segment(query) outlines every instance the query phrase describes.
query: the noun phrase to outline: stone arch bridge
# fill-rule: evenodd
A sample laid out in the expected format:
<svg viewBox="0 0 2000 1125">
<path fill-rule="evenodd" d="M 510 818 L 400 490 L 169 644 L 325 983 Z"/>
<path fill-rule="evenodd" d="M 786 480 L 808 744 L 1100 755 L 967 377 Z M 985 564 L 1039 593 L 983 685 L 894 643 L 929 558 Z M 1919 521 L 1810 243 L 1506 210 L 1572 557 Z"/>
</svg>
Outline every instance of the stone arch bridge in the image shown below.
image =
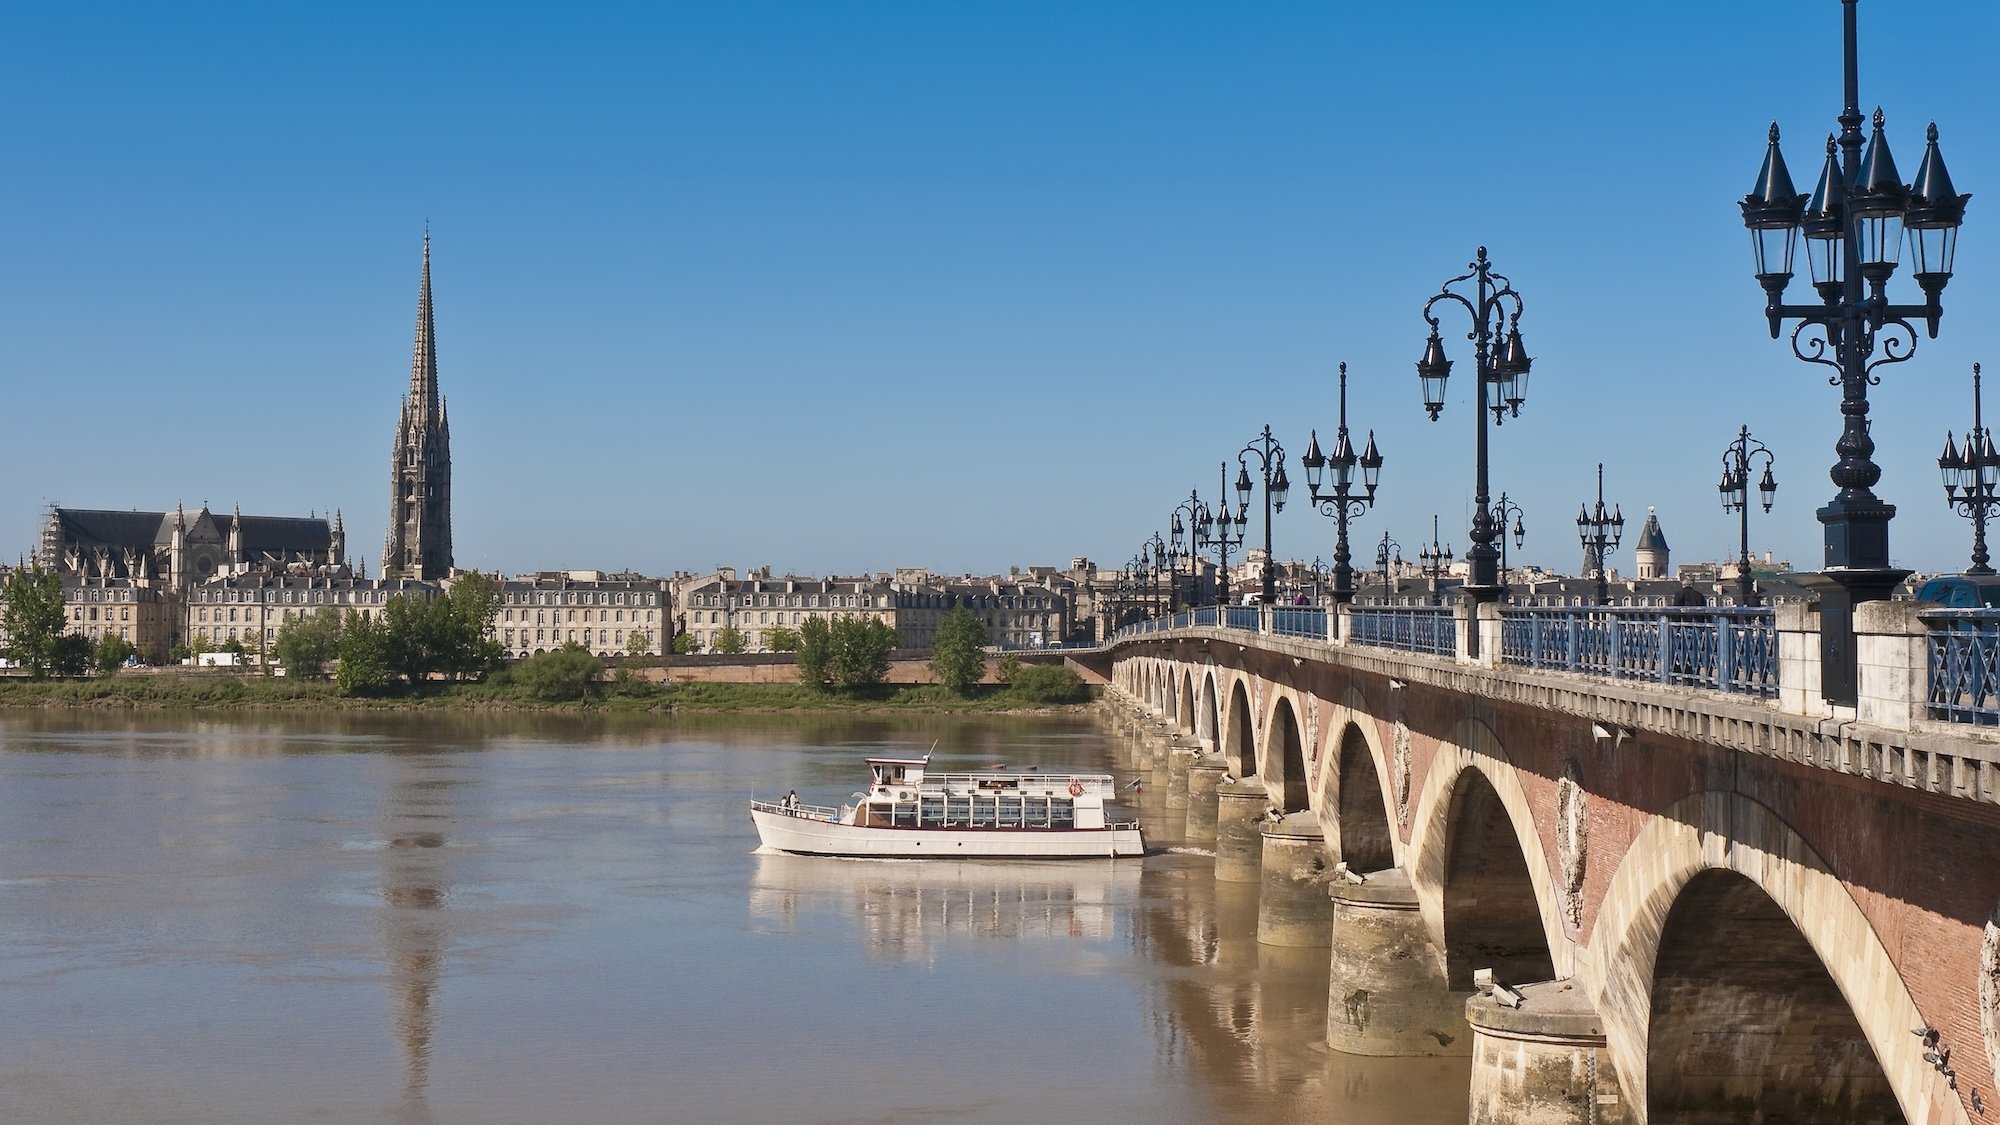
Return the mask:
<svg viewBox="0 0 2000 1125">
<path fill-rule="evenodd" d="M 1526 626 L 1459 608 L 1408 628 L 1346 608 L 1288 628 L 1273 613 L 1231 609 L 1155 623 L 1070 659 L 1101 676 L 1140 761 L 1165 773 L 1169 807 L 1186 807 L 1190 836 L 1215 839 L 1217 878 L 1260 882 L 1260 941 L 1330 947 L 1329 1044 L 1356 1054 L 1471 1053 L 1473 1122 L 2000 1122 L 2000 925 L 2000 738 L 1953 707 L 1985 697 L 1956 680 L 1939 696 L 1952 656 L 1908 602 L 1863 607 L 1859 704 L 1836 709 L 1813 693 L 1816 619 L 1807 606 L 1714 626 L 1674 652 L 1672 620 L 1633 669 L 1574 659 L 1590 640 L 1521 641 Z M 1644 621 L 1576 610 L 1566 627 L 1645 634 Z"/>
</svg>

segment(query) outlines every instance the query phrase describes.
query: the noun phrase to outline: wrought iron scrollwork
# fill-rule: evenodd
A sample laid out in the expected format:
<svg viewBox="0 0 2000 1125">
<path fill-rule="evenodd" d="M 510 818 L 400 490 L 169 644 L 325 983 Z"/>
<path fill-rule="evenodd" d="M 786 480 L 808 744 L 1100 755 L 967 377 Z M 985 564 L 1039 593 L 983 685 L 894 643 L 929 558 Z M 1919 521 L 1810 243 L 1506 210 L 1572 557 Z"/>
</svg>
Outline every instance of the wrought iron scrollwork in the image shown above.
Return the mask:
<svg viewBox="0 0 2000 1125">
<path fill-rule="evenodd" d="M 1867 351 L 1871 353 L 1879 349 L 1881 354 L 1868 361 L 1864 368 L 1870 385 L 1879 385 L 1879 378 L 1872 373 L 1877 367 L 1906 361 L 1912 357 L 1917 346 L 1917 332 L 1906 319 L 1898 317 L 1883 321 L 1881 326 L 1869 335 Z"/>
<path fill-rule="evenodd" d="M 1806 362 L 1823 365 L 1835 369 L 1836 374 L 1828 378 L 1829 385 L 1840 385 L 1841 377 L 1838 373 L 1840 366 L 1838 359 L 1828 353 L 1833 346 L 1828 339 L 1827 327 L 1823 322 L 1815 320 L 1801 320 L 1791 334 L 1791 345 L 1796 357 Z M 1819 328 L 1819 334 L 1812 336 L 1803 335 L 1808 328 Z"/>
</svg>

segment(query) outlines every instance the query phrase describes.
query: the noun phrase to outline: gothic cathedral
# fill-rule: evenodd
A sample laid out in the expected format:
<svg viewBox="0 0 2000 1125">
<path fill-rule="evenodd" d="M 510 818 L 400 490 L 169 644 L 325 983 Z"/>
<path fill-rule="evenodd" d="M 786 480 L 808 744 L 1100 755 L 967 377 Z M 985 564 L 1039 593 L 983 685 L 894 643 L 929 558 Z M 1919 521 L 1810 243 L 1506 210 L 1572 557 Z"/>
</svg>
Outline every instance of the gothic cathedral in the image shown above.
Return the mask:
<svg viewBox="0 0 2000 1125">
<path fill-rule="evenodd" d="M 453 568 L 449 435 L 447 408 L 439 392 L 430 271 L 430 236 L 426 231 L 410 385 L 403 402 L 392 454 L 392 497 L 381 568 L 382 577 L 436 580 L 446 577 Z"/>
</svg>

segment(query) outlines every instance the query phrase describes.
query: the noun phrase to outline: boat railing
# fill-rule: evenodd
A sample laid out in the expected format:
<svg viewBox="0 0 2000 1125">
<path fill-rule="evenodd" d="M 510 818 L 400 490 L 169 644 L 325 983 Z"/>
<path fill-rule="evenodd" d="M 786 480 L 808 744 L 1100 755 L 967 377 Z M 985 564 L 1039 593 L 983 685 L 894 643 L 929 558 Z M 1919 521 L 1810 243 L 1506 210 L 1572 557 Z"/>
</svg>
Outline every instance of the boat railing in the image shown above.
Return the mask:
<svg viewBox="0 0 2000 1125">
<path fill-rule="evenodd" d="M 1108 796 L 1115 790 L 1115 779 L 1109 774 L 1066 774 L 1058 772 L 1043 773 L 1039 772 L 1023 773 L 985 771 L 960 773 L 926 773 L 924 780 L 925 785 L 936 784 L 949 788 L 981 789 L 981 782 L 1014 781 L 1021 785 L 1048 786 L 1061 790 L 1072 782 L 1078 783 L 1086 791 Z"/>
<path fill-rule="evenodd" d="M 780 815 L 823 821 L 837 819 L 842 810 L 838 808 L 803 804 L 789 805 L 781 801 L 762 801 L 753 799 L 751 803 L 753 810 Z"/>
</svg>

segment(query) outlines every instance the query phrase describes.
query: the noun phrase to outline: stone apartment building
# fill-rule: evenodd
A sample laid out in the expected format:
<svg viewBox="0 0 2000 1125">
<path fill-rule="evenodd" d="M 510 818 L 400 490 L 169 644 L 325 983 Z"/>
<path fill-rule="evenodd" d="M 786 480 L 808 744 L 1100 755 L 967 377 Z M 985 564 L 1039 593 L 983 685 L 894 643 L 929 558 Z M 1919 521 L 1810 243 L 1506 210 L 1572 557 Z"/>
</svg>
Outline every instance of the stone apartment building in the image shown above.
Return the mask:
<svg viewBox="0 0 2000 1125">
<path fill-rule="evenodd" d="M 851 578 L 776 576 L 763 567 L 739 579 L 735 568 L 722 568 L 706 576 L 678 576 L 674 583 L 674 605 L 680 629 L 689 633 L 698 651 L 713 651 L 717 635 L 725 628 L 736 628 L 748 652 L 771 651 L 767 634 L 777 628 L 796 630 L 814 617 L 829 621 L 868 615 L 897 630 L 900 648 L 923 650 L 931 646 L 938 622 L 953 608 L 964 606 L 980 617 L 990 643 L 1014 647 L 1035 647 L 1058 643 L 1069 633 L 1071 604 L 1064 594 L 1036 583 L 992 578 L 936 579 L 923 569 L 901 569 L 892 574 Z"/>
<path fill-rule="evenodd" d="M 499 605 L 491 628 L 510 659 L 520 659 L 576 642 L 600 657 L 628 654 L 635 632 L 642 639 L 646 652 L 658 655 L 665 650 L 670 639 L 674 612 L 667 580 L 647 578 L 630 573 L 605 575 L 595 571 L 560 571 L 518 576 L 498 583 Z"/>
<path fill-rule="evenodd" d="M 436 585 L 408 579 L 371 579 L 357 576 L 343 568 L 330 568 L 318 573 L 302 570 L 291 573 L 259 571 L 219 578 L 190 589 L 183 595 L 185 635 L 190 645 L 199 640 L 205 648 L 217 649 L 237 640 L 247 652 L 265 653 L 288 619 L 315 614 L 326 609 L 357 612 L 368 619 L 381 615 L 391 597 L 408 595 L 428 600 L 438 593 Z"/>
<path fill-rule="evenodd" d="M 895 628 L 897 612 L 891 583 L 878 577 L 846 578 L 806 578 L 790 575 L 774 577 L 766 566 L 738 579 L 736 568 L 721 568 L 706 576 L 678 576 L 674 581 L 674 603 L 678 628 L 689 633 L 698 652 L 713 651 L 718 633 L 727 628 L 737 629 L 748 652 L 770 652 L 767 634 L 780 627 L 796 630 L 812 617 L 827 620 L 871 616 Z"/>
<path fill-rule="evenodd" d="M 163 661 L 171 648 L 180 641 L 182 625 L 179 602 L 159 586 L 124 578 L 73 578 L 63 582 L 67 632 L 83 636 L 94 645 L 105 635 L 117 636 L 131 644 L 142 659 L 153 662 Z"/>
<path fill-rule="evenodd" d="M 992 578 L 936 579 L 924 573 L 919 580 L 896 583 L 891 597 L 896 607 L 896 626 L 905 648 L 931 649 L 937 628 L 945 616 L 959 607 L 971 611 L 984 627 L 988 644 L 1009 649 L 1039 648 L 1061 644 L 1071 632 L 1071 598 L 1045 582 Z"/>
</svg>

